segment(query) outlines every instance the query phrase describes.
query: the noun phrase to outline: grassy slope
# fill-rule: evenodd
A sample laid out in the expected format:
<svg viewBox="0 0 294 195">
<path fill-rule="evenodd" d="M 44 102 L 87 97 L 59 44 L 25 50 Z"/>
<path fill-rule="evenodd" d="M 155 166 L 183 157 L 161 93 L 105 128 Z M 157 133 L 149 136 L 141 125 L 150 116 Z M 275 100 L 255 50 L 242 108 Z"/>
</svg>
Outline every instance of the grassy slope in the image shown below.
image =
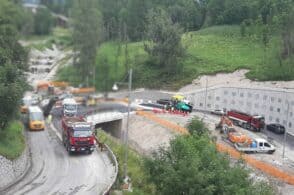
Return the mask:
<svg viewBox="0 0 294 195">
<path fill-rule="evenodd" d="M 154 186 L 147 181 L 143 166 L 143 157 L 141 156 L 136 152 L 130 148 L 129 147 L 128 158 L 128 165 L 127 163 L 128 171 L 128 176 L 131 178 L 132 182 L 133 193 L 126 193 L 129 194 L 142 194 L 140 195 L 149 194 L 154 194 Z M 115 189 L 119 189 L 122 184 L 123 180 L 123 166 L 124 152 L 123 148 L 124 146 L 103 131 L 99 130 L 98 132 L 98 136 L 99 140 L 108 145 L 114 153 L 117 158 L 119 167 L 118 177 L 118 181 L 116 184 Z"/>
<path fill-rule="evenodd" d="M 9 159 L 14 159 L 18 157 L 23 151 L 25 147 L 25 139 L 22 131 L 23 127 L 21 123 L 19 122 L 11 122 L 7 129 L 1 130 L 0 131 L 0 155 L 4 156 Z"/>
<path fill-rule="evenodd" d="M 194 32 L 190 32 L 183 35 L 182 41 L 187 50 L 187 56 L 183 63 L 184 67 L 183 74 L 176 75 L 171 78 L 165 78 L 161 77 L 160 72 L 149 67 L 142 66 L 148 57 L 143 47 L 143 43 L 132 43 L 128 44 L 128 56 L 129 54 L 128 64 L 136 69 L 134 76 L 134 85 L 139 86 L 157 88 L 163 85 L 168 88 L 178 88 L 189 83 L 198 76 L 202 74 L 213 74 L 219 72 L 231 72 L 241 68 L 251 69 L 247 76 L 252 79 L 263 80 L 288 80 L 293 79 L 294 75 L 289 62 L 281 67 L 278 61 L 272 57 L 277 55 L 277 37 L 273 37 L 267 49 L 267 53 L 265 54 L 263 44 L 255 37 L 240 37 L 240 26 L 215 26 Z M 111 83 L 121 79 L 126 74 L 124 45 L 123 44 L 117 61 L 116 58 L 118 51 L 118 44 L 114 42 L 109 42 L 103 44 L 99 49 L 97 57 L 97 61 L 96 76 L 97 74 L 96 87 L 101 90 L 104 85 L 104 73 L 101 69 L 100 63 L 102 56 L 107 57 L 110 70 L 110 78 L 106 79 Z M 58 75 L 61 80 L 67 80 L 71 71 L 71 77 L 76 78 L 78 76 L 72 76 L 72 71 L 67 68 Z"/>
</svg>

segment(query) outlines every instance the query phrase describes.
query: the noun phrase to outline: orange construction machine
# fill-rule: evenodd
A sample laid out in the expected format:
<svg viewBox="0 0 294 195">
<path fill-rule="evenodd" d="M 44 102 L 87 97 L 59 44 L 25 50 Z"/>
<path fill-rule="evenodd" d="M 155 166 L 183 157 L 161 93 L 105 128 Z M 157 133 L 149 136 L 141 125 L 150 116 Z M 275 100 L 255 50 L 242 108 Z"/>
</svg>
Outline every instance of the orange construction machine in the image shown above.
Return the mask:
<svg viewBox="0 0 294 195">
<path fill-rule="evenodd" d="M 236 130 L 233 126 L 233 122 L 226 116 L 222 116 L 220 121 L 216 126 L 216 128 L 219 128 L 221 133 L 224 133 L 229 141 L 233 143 L 249 143 L 249 145 L 252 141 L 251 138 L 250 138 L 244 134 L 240 132 L 236 131 Z"/>
</svg>

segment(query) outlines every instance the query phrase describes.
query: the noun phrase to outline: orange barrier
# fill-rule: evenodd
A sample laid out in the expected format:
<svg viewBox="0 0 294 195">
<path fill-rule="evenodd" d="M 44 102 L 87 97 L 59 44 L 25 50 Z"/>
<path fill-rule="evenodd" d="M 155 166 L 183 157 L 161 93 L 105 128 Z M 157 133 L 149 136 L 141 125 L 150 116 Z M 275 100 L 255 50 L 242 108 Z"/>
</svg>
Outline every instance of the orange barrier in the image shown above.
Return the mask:
<svg viewBox="0 0 294 195">
<path fill-rule="evenodd" d="M 164 120 L 151 113 L 150 113 L 143 111 L 137 111 L 136 113 L 139 115 L 143 116 L 162 125 L 163 126 L 176 131 L 183 134 L 189 134 L 186 128 L 180 126 L 171 122 Z"/>
<path fill-rule="evenodd" d="M 289 184 L 294 185 L 294 175 L 292 175 L 283 171 L 272 165 L 262 161 L 260 161 L 254 158 L 249 155 L 243 154 L 239 152 L 233 148 L 217 142 L 216 146 L 218 151 L 220 152 L 227 153 L 232 157 L 236 159 L 240 159 L 241 158 L 245 160 L 248 164 L 264 172 Z M 185 134 L 189 134 L 187 129 L 182 127 L 178 125 L 160 118 L 153 114 L 148 112 L 142 111 L 137 111 L 137 114 L 141 116 L 145 117 L 165 127 L 176 131 Z"/>
<path fill-rule="evenodd" d="M 70 92 L 73 94 L 90 93 L 91 93 L 95 92 L 95 88 L 91 87 L 92 88 L 73 88 Z"/>
<path fill-rule="evenodd" d="M 39 83 L 38 81 L 37 88 L 38 89 L 44 89 L 42 88 L 46 89 L 50 86 L 59 87 L 64 87 L 64 88 L 69 86 L 70 85 L 66 82 L 60 81 L 40 81 Z"/>
</svg>

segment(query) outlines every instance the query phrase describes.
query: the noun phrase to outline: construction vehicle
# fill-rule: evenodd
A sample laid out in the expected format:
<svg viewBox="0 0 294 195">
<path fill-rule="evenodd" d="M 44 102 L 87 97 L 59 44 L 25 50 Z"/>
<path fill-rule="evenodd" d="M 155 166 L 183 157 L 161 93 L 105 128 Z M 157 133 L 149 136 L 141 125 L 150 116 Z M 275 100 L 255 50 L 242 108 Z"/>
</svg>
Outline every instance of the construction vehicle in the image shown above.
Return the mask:
<svg viewBox="0 0 294 195">
<path fill-rule="evenodd" d="M 163 105 L 164 105 L 165 109 L 170 110 L 177 110 L 185 112 L 192 112 L 193 107 L 191 102 L 190 102 L 183 96 L 179 95 L 175 95 L 170 99 L 161 99 L 157 100 L 157 103 Z"/>
<path fill-rule="evenodd" d="M 265 122 L 264 117 L 256 115 L 252 115 L 234 110 L 232 110 L 227 112 L 227 116 L 232 120 L 234 124 L 249 130 L 259 131 L 265 127 Z"/>
<path fill-rule="evenodd" d="M 229 140 L 232 143 L 251 143 L 252 140 L 249 137 L 242 133 L 237 131 L 236 130 L 233 125 L 233 122 L 226 116 L 222 116 L 220 122 L 216 126 L 217 130 L 219 128 L 221 133 L 224 133 L 225 137 L 225 139 Z"/>
<path fill-rule="evenodd" d="M 77 113 L 78 104 L 77 103 L 75 100 L 76 99 L 70 98 L 66 98 L 62 101 L 63 115 L 66 116 L 75 116 Z"/>
<path fill-rule="evenodd" d="M 235 143 L 234 145 L 237 150 L 241 152 L 250 153 L 267 153 L 271 154 L 275 152 L 275 147 L 264 139 L 260 138 L 256 138 L 258 139 L 253 139 L 251 143 Z"/>
<path fill-rule="evenodd" d="M 74 152 L 87 152 L 90 154 L 94 151 L 95 147 L 95 138 L 92 126 L 92 124 L 85 121 L 85 119 L 80 117 L 63 117 L 62 122 L 62 141 L 65 147 L 69 154 L 71 154 Z"/>
</svg>

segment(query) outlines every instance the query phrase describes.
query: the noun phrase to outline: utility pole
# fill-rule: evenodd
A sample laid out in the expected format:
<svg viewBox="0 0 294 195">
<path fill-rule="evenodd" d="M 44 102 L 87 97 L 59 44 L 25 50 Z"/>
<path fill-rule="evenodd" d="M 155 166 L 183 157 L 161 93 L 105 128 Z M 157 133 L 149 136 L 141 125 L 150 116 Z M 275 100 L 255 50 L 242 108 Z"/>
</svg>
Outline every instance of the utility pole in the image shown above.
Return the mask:
<svg viewBox="0 0 294 195">
<path fill-rule="evenodd" d="M 286 126 L 284 135 L 283 144 L 283 153 L 282 154 L 284 160 L 285 157 L 285 149 L 287 134 L 287 128 L 289 127 L 288 123 L 289 109 L 289 99 L 287 102 L 287 111 L 286 122 Z"/>
</svg>

